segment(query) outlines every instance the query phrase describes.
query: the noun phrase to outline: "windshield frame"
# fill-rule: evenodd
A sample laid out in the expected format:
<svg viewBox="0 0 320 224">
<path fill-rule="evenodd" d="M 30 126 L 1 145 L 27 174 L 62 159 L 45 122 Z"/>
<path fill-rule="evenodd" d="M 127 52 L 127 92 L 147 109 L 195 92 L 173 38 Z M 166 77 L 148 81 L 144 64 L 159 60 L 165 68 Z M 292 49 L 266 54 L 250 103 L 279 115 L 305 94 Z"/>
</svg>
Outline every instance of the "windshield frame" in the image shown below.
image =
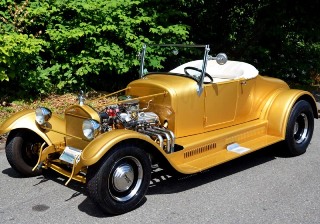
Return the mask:
<svg viewBox="0 0 320 224">
<path fill-rule="evenodd" d="M 175 47 L 194 48 L 204 48 L 204 53 L 202 65 L 201 74 L 199 80 L 196 80 L 193 78 L 197 83 L 197 92 L 200 96 L 203 91 L 203 84 L 206 71 L 207 63 L 210 49 L 209 45 L 198 45 L 178 44 L 150 44 L 152 45 L 148 45 L 149 46 L 168 47 Z M 145 44 L 143 44 L 142 50 L 140 53 L 140 67 L 139 72 L 140 78 L 142 78 L 148 74 L 144 74 L 144 69 L 145 59 L 146 55 L 147 45 Z M 169 72 L 165 73 L 161 72 L 163 74 L 169 74 Z M 153 72 L 152 72 L 153 74 L 155 73 Z"/>
</svg>

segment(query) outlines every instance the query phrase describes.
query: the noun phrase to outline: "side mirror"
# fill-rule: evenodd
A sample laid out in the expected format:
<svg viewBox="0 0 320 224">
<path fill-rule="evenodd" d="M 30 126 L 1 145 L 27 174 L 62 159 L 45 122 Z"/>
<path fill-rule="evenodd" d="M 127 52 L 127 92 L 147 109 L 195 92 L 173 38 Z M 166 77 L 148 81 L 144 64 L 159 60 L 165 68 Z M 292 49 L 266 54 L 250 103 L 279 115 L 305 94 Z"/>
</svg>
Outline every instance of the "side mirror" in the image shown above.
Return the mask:
<svg viewBox="0 0 320 224">
<path fill-rule="evenodd" d="M 219 53 L 215 58 L 216 62 L 220 65 L 224 65 L 228 60 L 227 55 L 224 53 Z"/>
</svg>

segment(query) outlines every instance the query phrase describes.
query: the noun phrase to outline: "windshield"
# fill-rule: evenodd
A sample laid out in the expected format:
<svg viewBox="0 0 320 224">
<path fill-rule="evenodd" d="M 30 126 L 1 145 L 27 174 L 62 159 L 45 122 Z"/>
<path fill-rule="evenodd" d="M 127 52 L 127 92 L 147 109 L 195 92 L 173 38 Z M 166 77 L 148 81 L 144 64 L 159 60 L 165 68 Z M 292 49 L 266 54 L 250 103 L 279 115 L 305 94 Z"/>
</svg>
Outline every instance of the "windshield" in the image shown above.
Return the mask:
<svg viewBox="0 0 320 224">
<path fill-rule="evenodd" d="M 174 44 L 161 44 L 159 45 L 143 45 L 142 51 L 140 52 L 139 56 L 141 60 L 139 73 L 141 78 L 149 74 L 160 73 L 170 75 L 175 75 L 187 77 L 192 79 L 196 81 L 198 86 L 197 91 L 199 96 L 202 93 L 203 89 L 204 78 L 205 76 L 211 80 L 205 84 L 213 82 L 212 77 L 206 73 L 207 65 L 208 60 L 215 60 L 217 64 L 222 65 L 226 63 L 228 59 L 225 53 L 220 53 L 215 57 L 210 56 L 209 53 L 210 50 L 209 45 L 196 45 Z M 151 71 L 147 69 L 156 69 L 159 71 Z"/>
<path fill-rule="evenodd" d="M 195 45 L 173 44 L 162 44 L 158 45 L 144 45 L 142 50 L 139 56 L 141 60 L 140 65 L 140 78 L 148 74 L 157 73 L 165 73 L 169 75 L 176 75 L 185 76 L 193 79 L 197 82 L 200 83 L 205 72 L 208 58 L 208 54 L 210 50 L 209 45 Z M 186 71 L 185 67 L 191 67 L 198 68 L 195 70 L 190 70 Z"/>
</svg>

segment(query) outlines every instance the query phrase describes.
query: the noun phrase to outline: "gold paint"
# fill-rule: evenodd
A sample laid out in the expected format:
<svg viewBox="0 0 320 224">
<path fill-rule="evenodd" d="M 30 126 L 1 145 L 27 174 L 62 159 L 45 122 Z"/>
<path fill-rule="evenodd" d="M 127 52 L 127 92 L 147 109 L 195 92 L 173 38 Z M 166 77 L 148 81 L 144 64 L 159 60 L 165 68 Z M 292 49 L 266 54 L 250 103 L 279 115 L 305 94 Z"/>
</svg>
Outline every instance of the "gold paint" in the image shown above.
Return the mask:
<svg viewBox="0 0 320 224">
<path fill-rule="evenodd" d="M 309 92 L 298 90 L 291 90 L 286 83 L 278 79 L 259 76 L 249 79 L 228 80 L 217 83 L 204 84 L 204 92 L 199 96 L 197 92 L 197 85 L 194 80 L 173 75 L 153 74 L 130 83 L 126 88 L 99 98 L 111 96 L 125 91 L 126 95 L 138 96 L 134 98 L 117 102 L 122 103 L 138 100 L 140 108 L 150 107 L 145 111 L 152 111 L 158 115 L 162 124 L 174 133 L 176 145 L 182 150 L 168 154 L 154 140 L 143 134 L 131 130 L 117 129 L 101 134 L 91 141 L 85 139 L 82 132 L 82 123 L 84 119 L 93 119 L 100 121 L 98 113 L 87 105 L 75 105 L 66 109 L 64 118 L 53 115 L 46 127 L 39 127 L 35 122 L 34 110 L 22 111 L 12 116 L 0 126 L 0 134 L 19 128 L 27 128 L 38 134 L 49 145 L 45 149 L 41 148 L 37 165 L 43 162 L 43 166 L 50 168 L 68 177 L 67 185 L 71 179 L 85 183 L 85 177 L 81 175 L 90 166 L 97 163 L 111 149 L 120 142 L 130 140 L 134 145 L 134 141 L 142 141 L 146 143 L 146 152 L 151 148 L 159 151 L 162 156 L 178 171 L 182 173 L 194 173 L 217 165 L 283 140 L 291 108 L 300 97 L 306 97 L 312 105 L 316 117 L 318 110 L 313 97 Z M 73 165 L 71 173 L 63 169 L 59 163 L 65 164 L 60 160 L 48 161 L 48 155 L 57 152 L 62 152 L 66 146 L 71 146 L 82 150 L 79 163 Z M 251 149 L 247 153 L 239 154 L 226 150 L 227 145 L 236 141 L 240 146 Z"/>
</svg>

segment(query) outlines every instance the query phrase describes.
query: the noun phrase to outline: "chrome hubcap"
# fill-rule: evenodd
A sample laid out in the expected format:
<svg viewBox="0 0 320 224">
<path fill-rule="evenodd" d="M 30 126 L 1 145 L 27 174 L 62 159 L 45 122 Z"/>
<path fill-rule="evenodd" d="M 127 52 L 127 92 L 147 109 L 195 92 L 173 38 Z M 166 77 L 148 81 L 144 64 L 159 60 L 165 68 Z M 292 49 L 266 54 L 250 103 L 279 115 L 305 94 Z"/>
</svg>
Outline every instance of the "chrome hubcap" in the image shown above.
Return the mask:
<svg viewBox="0 0 320 224">
<path fill-rule="evenodd" d="M 134 176 L 134 172 L 132 166 L 128 164 L 124 164 L 118 167 L 117 167 L 113 175 L 113 179 L 112 179 L 115 190 L 119 192 L 123 192 L 129 189 L 132 184 L 133 184 Z"/>
<path fill-rule="evenodd" d="M 129 156 L 120 159 L 116 162 L 112 172 L 109 177 L 109 187 L 108 187 L 110 195 L 117 201 L 122 202 L 128 201 L 136 195 L 141 186 L 143 177 L 143 171 L 142 166 L 139 160 L 134 157 Z"/>
<path fill-rule="evenodd" d="M 306 138 L 307 140 L 308 134 L 308 120 L 307 116 L 303 113 L 301 113 L 297 118 L 295 122 L 294 129 L 294 133 L 293 131 L 294 137 L 294 138 L 297 144 L 298 144 L 302 143 Z"/>
</svg>

